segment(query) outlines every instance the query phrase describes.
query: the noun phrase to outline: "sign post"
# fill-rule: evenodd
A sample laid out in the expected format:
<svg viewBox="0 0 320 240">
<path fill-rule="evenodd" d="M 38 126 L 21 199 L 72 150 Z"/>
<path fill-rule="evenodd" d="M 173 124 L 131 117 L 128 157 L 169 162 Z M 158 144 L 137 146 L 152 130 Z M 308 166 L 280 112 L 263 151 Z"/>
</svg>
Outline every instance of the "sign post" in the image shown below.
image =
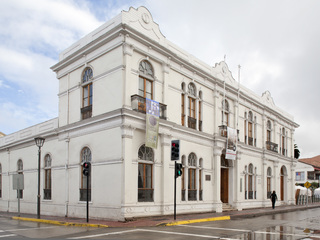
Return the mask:
<svg viewBox="0 0 320 240">
<path fill-rule="evenodd" d="M 307 181 L 304 185 L 307 189 L 307 208 L 308 206 L 308 191 L 311 185 L 311 183 Z"/>
<path fill-rule="evenodd" d="M 24 187 L 24 175 L 22 174 L 16 174 L 12 175 L 13 177 L 13 190 L 17 190 L 18 204 L 18 215 L 20 218 L 20 197 L 21 199 L 20 193 L 22 189 L 23 191 Z"/>
</svg>

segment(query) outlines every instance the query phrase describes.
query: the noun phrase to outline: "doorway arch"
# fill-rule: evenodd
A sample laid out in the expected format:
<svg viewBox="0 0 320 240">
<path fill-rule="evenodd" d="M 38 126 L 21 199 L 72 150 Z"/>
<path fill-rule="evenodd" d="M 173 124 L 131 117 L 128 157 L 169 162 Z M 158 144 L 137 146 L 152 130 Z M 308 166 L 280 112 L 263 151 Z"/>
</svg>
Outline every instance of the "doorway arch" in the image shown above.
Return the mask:
<svg viewBox="0 0 320 240">
<path fill-rule="evenodd" d="M 281 167 L 280 176 L 280 199 L 281 201 L 285 201 L 286 186 L 287 170 L 285 166 L 283 166 Z"/>
</svg>

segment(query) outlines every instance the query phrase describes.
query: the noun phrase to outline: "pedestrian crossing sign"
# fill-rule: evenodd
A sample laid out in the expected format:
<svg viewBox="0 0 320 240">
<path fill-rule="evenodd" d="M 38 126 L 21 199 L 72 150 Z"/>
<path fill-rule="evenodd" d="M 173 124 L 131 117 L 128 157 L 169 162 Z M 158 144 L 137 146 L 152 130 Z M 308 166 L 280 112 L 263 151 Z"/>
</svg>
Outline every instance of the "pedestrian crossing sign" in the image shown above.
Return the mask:
<svg viewBox="0 0 320 240">
<path fill-rule="evenodd" d="M 307 181 L 304 185 L 306 188 L 310 188 L 311 184 L 311 183 Z"/>
</svg>

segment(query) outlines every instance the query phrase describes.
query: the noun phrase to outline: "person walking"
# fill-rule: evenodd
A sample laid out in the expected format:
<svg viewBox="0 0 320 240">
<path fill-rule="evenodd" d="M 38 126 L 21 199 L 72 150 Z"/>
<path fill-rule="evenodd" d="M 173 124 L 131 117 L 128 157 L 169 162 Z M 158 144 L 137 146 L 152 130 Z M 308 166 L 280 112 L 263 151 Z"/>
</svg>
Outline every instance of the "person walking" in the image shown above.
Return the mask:
<svg viewBox="0 0 320 240">
<path fill-rule="evenodd" d="M 274 190 L 270 196 L 272 203 L 272 207 L 274 210 L 275 206 L 275 203 L 277 199 L 277 196 L 275 191 Z"/>
</svg>

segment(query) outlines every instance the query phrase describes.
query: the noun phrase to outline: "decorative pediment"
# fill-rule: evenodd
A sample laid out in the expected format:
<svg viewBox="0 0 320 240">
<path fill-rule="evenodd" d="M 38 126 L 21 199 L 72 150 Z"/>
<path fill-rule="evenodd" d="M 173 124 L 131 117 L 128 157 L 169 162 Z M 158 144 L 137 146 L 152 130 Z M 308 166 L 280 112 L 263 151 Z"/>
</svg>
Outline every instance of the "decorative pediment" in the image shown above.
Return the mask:
<svg viewBox="0 0 320 240">
<path fill-rule="evenodd" d="M 275 104 L 272 97 L 271 98 L 271 93 L 269 91 L 265 91 L 262 95 L 262 101 L 267 105 L 274 107 L 275 105 Z"/>
<path fill-rule="evenodd" d="M 234 85 L 236 82 L 232 75 L 232 73 L 229 69 L 228 66 L 225 61 L 221 61 L 221 62 L 215 64 L 214 69 L 218 78 L 224 81 L 226 81 L 227 84 Z"/>
<path fill-rule="evenodd" d="M 162 42 L 165 38 L 163 34 L 160 31 L 158 24 L 154 22 L 151 13 L 143 6 L 136 9 L 132 7 L 128 11 L 124 11 L 122 12 L 123 16 L 122 22 L 127 24 L 131 27 L 143 33 L 150 38 L 158 42 Z"/>
</svg>

